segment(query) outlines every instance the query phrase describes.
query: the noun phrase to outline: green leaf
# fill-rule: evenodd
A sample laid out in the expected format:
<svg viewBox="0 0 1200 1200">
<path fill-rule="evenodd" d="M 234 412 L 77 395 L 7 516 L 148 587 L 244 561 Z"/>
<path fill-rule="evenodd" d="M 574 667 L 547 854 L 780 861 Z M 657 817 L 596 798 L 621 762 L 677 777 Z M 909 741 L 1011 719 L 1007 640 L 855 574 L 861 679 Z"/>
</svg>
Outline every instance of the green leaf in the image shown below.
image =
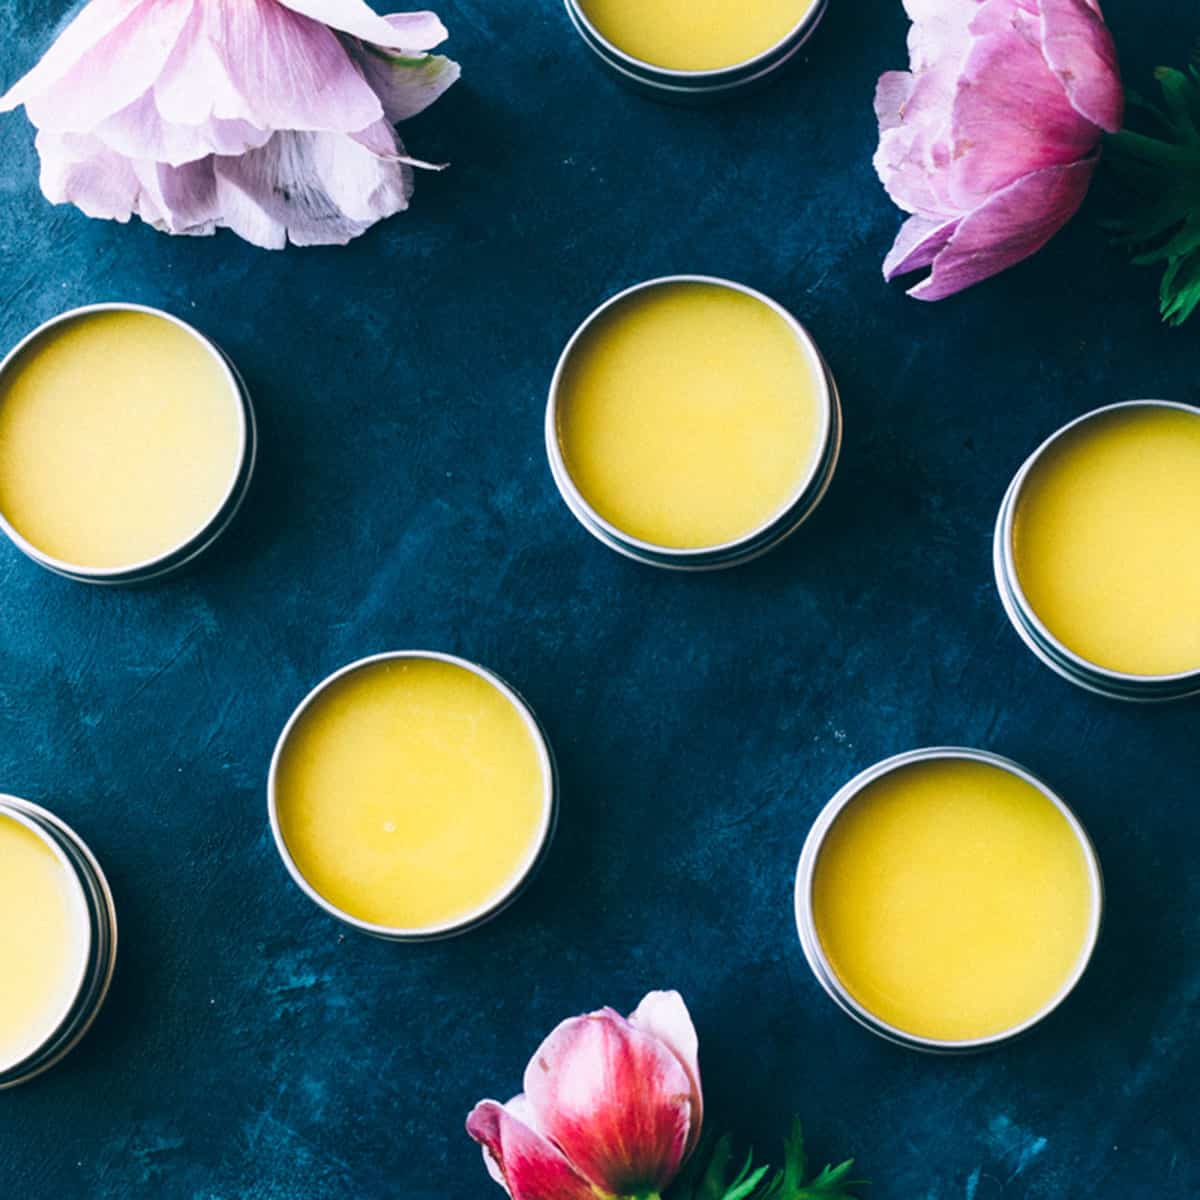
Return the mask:
<svg viewBox="0 0 1200 1200">
<path fill-rule="evenodd" d="M 808 1179 L 808 1160 L 801 1122 L 796 1118 L 786 1142 L 784 1166 L 776 1175 L 767 1189 L 757 1200 L 856 1200 L 864 1181 L 851 1180 L 849 1176 L 853 1168 L 853 1160 L 848 1160 L 836 1166 L 827 1165 L 812 1179 Z"/>
<path fill-rule="evenodd" d="M 854 1160 L 824 1167 L 813 1179 L 808 1179 L 808 1163 L 801 1122 L 796 1119 L 785 1142 L 783 1167 L 772 1174 L 769 1165 L 754 1166 L 753 1153 L 748 1153 L 736 1173 L 732 1139 L 728 1136 L 704 1141 L 668 1194 L 668 1200 L 859 1200 L 862 1182 L 849 1179 Z"/>
<path fill-rule="evenodd" d="M 1185 70 L 1162 67 L 1154 73 L 1163 97 L 1161 108 L 1142 101 L 1136 105 L 1153 120 L 1161 137 L 1127 129 L 1106 138 L 1106 156 L 1128 192 L 1127 213 L 1110 225 L 1119 241 L 1132 248 L 1135 265 L 1165 265 L 1160 288 L 1160 311 L 1165 322 L 1180 326 L 1200 305 L 1200 47 L 1195 62 Z"/>
<path fill-rule="evenodd" d="M 1190 72 L 1184 72 L 1161 66 L 1154 72 L 1163 93 L 1168 124 L 1179 142 L 1191 145 L 1200 145 L 1200 131 L 1196 124 L 1196 112 L 1200 110 L 1200 104 L 1194 109 L 1197 98 L 1194 78 Z"/>
</svg>

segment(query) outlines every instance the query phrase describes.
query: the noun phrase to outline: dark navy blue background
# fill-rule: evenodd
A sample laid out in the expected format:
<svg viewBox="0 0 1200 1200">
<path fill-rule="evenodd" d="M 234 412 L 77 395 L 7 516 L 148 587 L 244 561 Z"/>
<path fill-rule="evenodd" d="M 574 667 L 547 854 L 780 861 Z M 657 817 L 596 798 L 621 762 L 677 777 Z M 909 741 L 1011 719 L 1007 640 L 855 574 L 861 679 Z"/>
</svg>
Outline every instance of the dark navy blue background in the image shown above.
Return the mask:
<svg viewBox="0 0 1200 1200">
<path fill-rule="evenodd" d="M 698 1023 L 712 1121 L 770 1149 L 799 1111 L 821 1159 L 857 1154 L 877 1200 L 1058 1200 L 1065 1197 L 1184 1200 L 1200 1192 L 1196 1146 L 1200 916 L 1198 707 L 1126 707 L 1077 692 L 1038 664 L 1007 625 L 990 580 L 990 530 L 1004 487 L 1027 452 L 1064 420 L 1099 404 L 1141 395 L 1200 401 L 1195 334 L 1159 326 L 1152 273 L 1130 267 L 1100 234 L 1101 196 L 1038 259 L 957 299 L 924 307 L 880 281 L 878 266 L 899 222 L 871 170 L 874 77 L 904 63 L 905 20 L 897 0 L 837 0 L 794 71 L 767 92 L 714 112 L 673 111 L 621 92 L 602 75 L 554 0 L 442 0 L 465 81 L 404 133 L 412 152 L 455 165 L 420 179 L 413 209 L 345 249 L 264 253 L 225 235 L 197 242 L 89 220 L 40 198 L 31 131 L 21 114 L 0 121 L 0 345 L 65 307 L 112 298 L 157 304 L 193 321 L 227 348 L 250 381 L 262 428 L 262 465 L 244 514 L 226 540 L 188 577 L 141 591 L 105 591 L 58 580 L 0 545 L 0 783 L 73 821 L 107 866 L 119 905 L 123 945 L 112 999 L 83 1048 L 51 1076 L 0 1097 L 0 1194 L 13 1200 L 437 1198 L 493 1194 L 461 1122 L 476 1098 L 510 1096 L 537 1041 L 563 1016 L 607 1003 L 628 1009 L 651 987 L 682 989 Z M 794 864 L 811 818 L 842 781 L 884 755 L 935 741 L 977 745 L 1019 758 L 1069 797 L 1096 839 L 1111 892 L 1103 947 L 1077 998 L 1032 1038 L 991 1056 L 944 1062 L 890 1047 L 852 1025 L 820 992 L 800 956 L 790 907 Z M 687 271 L 728 275 L 771 293 L 809 324 L 840 379 L 847 421 L 843 464 L 819 514 L 781 552 L 730 573 L 690 578 L 633 565 L 589 539 L 557 499 L 542 452 L 542 404 L 555 357 L 580 318 L 613 291 L 651 275 Z M 449 650 L 491 665 L 525 693 L 549 730 L 563 774 L 563 826 L 548 868 L 518 906 L 482 932 L 428 947 L 394 946 L 344 931 L 291 886 L 272 846 L 265 815 L 265 774 L 276 733 L 309 686 L 350 659 L 401 646 Z M 1128 78 L 1142 88 L 1158 60 L 1182 61 L 1200 26 L 1191 0 L 1109 0 Z M 6 85 L 39 57 L 62 18 L 62 0 L 7 0 L 0 11 L 0 79 Z"/>
</svg>

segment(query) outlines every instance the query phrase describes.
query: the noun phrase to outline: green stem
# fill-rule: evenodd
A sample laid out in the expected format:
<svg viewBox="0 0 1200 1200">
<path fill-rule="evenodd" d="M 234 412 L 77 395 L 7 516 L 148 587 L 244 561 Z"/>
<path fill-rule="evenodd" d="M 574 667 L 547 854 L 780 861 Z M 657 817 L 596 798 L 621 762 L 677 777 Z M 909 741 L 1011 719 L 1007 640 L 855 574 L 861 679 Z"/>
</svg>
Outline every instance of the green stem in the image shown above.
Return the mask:
<svg viewBox="0 0 1200 1200">
<path fill-rule="evenodd" d="M 1127 130 L 1123 130 L 1115 134 L 1106 135 L 1105 143 L 1118 152 L 1148 163 L 1177 165 L 1189 167 L 1200 167 L 1200 149 L 1171 143 Z"/>
</svg>

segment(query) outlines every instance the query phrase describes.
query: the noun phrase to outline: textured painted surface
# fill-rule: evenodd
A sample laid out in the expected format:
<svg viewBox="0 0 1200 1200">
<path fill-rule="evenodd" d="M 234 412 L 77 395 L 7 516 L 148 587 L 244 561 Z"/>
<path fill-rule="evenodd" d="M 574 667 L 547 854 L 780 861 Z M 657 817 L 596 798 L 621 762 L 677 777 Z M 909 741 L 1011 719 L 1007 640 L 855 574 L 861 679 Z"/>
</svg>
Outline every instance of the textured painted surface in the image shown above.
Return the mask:
<svg viewBox="0 0 1200 1200">
<path fill-rule="evenodd" d="M 85 220 L 40 200 L 30 131 L 19 115 L 0 123 L 0 344 L 65 306 L 114 297 L 159 304 L 193 320 L 227 347 L 251 381 L 263 430 L 263 467 L 236 530 L 186 579 L 138 592 L 98 591 L 54 579 L 0 545 L 0 782 L 76 822 L 112 874 L 124 936 L 114 996 L 82 1050 L 46 1079 L 0 1097 L 0 1195 L 28 1200 L 146 1196 L 198 1200 L 488 1196 L 490 1187 L 460 1123 L 475 1098 L 515 1092 L 528 1052 L 561 1016 L 606 1002 L 629 1008 L 652 985 L 682 988 L 699 1023 L 712 1118 L 765 1145 L 802 1111 L 818 1156 L 858 1153 L 876 1200 L 1047 1200 L 1083 1196 L 1183 1200 L 1200 1192 L 1195 1136 L 1200 920 L 1198 707 L 1145 710 L 1087 697 L 1041 668 L 1006 625 L 990 579 L 990 527 L 1004 487 L 1025 453 L 1063 420 L 1103 401 L 1153 394 L 1200 402 L 1194 330 L 1164 332 L 1152 311 L 1153 276 L 1127 267 L 1096 234 L 1099 203 L 1034 262 L 957 300 L 925 308 L 882 285 L 877 267 L 899 221 L 871 176 L 873 77 L 903 61 L 904 20 L 896 0 L 836 3 L 796 71 L 770 91 L 717 113 L 665 110 L 618 91 L 596 70 L 554 0 L 450 0 L 441 6 L 468 79 L 407 133 L 416 153 L 455 160 L 454 170 L 421 180 L 414 209 L 347 250 L 262 254 L 228 237 L 192 242 Z M 972 1061 L 933 1061 L 879 1043 L 835 1011 L 808 974 L 793 933 L 789 888 L 808 821 L 845 778 L 887 753 L 942 740 L 1007 752 L 1043 774 L 1075 804 L 1099 844 L 1110 892 L 1109 922 L 1096 965 L 1070 1008 L 1022 1045 Z M 723 576 L 685 578 L 626 563 L 583 534 L 556 498 L 540 446 L 544 390 L 560 345 L 595 302 L 638 279 L 675 270 L 729 274 L 778 297 L 810 324 L 841 381 L 846 409 L 846 455 L 825 506 L 798 537 L 766 560 Z M 411 949 L 344 933 L 289 885 L 265 826 L 264 777 L 275 734 L 308 686 L 352 657 L 408 645 L 446 649 L 483 661 L 511 679 L 538 709 L 558 752 L 565 796 L 561 835 L 544 875 L 506 917 L 466 939 Z M 1131 78 L 1200 34 L 1192 0 L 1110 4 Z M 62 4 L 11 0 L 0 7 L 0 78 L 6 84 L 46 46 Z"/>
</svg>

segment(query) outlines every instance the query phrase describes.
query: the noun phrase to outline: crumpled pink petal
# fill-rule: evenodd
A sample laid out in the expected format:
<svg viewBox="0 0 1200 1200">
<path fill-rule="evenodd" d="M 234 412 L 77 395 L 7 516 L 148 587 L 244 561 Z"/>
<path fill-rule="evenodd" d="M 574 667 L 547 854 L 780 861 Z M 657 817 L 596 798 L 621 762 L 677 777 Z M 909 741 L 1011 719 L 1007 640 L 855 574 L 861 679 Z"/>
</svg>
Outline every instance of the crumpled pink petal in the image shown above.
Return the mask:
<svg viewBox="0 0 1200 1200">
<path fill-rule="evenodd" d="M 1036 251 L 1078 210 L 1093 169 L 1101 132 L 1120 128 L 1123 98 L 1112 39 L 1095 0 L 904 0 L 912 25 L 909 36 L 910 71 L 885 73 L 879 80 L 875 101 L 880 137 L 873 165 L 893 201 L 909 215 L 883 265 L 886 278 L 932 265 L 933 275 L 908 293 L 926 301 L 941 298 L 990 276 Z"/>
<path fill-rule="evenodd" d="M 53 203 L 73 203 L 89 216 L 126 221 L 134 214 L 165 233 L 208 234 L 225 227 L 262 249 L 282 249 L 289 241 L 296 245 L 344 245 L 381 219 L 406 209 L 413 189 L 413 170 L 390 126 L 383 126 L 394 150 L 390 158 L 382 158 L 347 136 L 306 132 L 275 133 L 263 147 L 234 157 L 213 156 L 177 167 L 155 161 L 126 159 L 88 135 L 39 134 L 43 191 Z"/>
<path fill-rule="evenodd" d="M 361 43 L 351 49 L 351 54 L 370 87 L 381 102 L 386 119 L 393 124 L 409 119 L 426 109 L 460 78 L 459 65 L 443 55 L 429 55 L 416 63 L 409 57 L 391 52 L 370 44 Z"/>
<path fill-rule="evenodd" d="M 39 133 L 38 148 L 42 161 L 41 180 L 42 191 L 54 203 L 76 203 L 88 216 L 125 222 L 135 215 L 163 232 L 197 235 L 210 234 L 216 229 L 215 186 L 209 159 L 177 168 L 151 161 L 136 162 L 116 154 L 90 135 Z"/>
<path fill-rule="evenodd" d="M 39 132 L 43 190 L 54 203 L 71 202 L 90 215 L 125 221 L 135 214 L 163 231 L 196 234 L 228 227 L 259 246 L 343 244 L 378 221 L 407 208 L 413 185 L 412 166 L 429 166 L 408 156 L 391 126 L 428 106 L 459 78 L 457 64 L 426 52 L 446 38 L 445 27 L 431 11 L 379 16 L 362 0 L 91 0 L 34 68 L 0 99 L 0 112 L 23 104 Z"/>
<path fill-rule="evenodd" d="M 602 1192 L 622 1196 L 662 1191 L 676 1175 L 688 1149 L 691 1120 L 691 1080 L 673 1051 L 655 1037 L 636 1029 L 614 1010 L 606 1009 L 561 1023 L 541 1046 L 525 1072 L 524 1092 L 548 1138 L 559 1146 L 578 1172 Z"/>
<path fill-rule="evenodd" d="M 396 161 L 384 160 L 350 138 L 325 133 L 280 132 L 263 147 L 234 158 L 217 157 L 213 161 L 223 222 L 246 240 L 265 248 L 282 248 L 287 240 L 297 245 L 345 244 L 381 219 L 407 209 L 413 186 L 412 168 L 402 159 L 398 142 Z"/>
<path fill-rule="evenodd" d="M 485 1147 L 485 1158 L 494 1179 L 506 1188 L 513 1200 L 599 1200 L 597 1193 L 574 1169 L 568 1160 L 553 1144 L 510 1111 L 511 1107 L 487 1099 L 476 1105 L 467 1120 L 467 1129 L 470 1135 Z"/>
<path fill-rule="evenodd" d="M 929 301 L 941 299 L 1002 271 L 1035 253 L 1073 216 L 1083 202 L 1097 161 L 1095 157 L 1072 164 L 1047 168 L 1025 176 L 994 195 L 961 220 L 943 248 L 932 260 L 933 269 L 929 277 L 908 292 L 911 297 Z"/>
</svg>

